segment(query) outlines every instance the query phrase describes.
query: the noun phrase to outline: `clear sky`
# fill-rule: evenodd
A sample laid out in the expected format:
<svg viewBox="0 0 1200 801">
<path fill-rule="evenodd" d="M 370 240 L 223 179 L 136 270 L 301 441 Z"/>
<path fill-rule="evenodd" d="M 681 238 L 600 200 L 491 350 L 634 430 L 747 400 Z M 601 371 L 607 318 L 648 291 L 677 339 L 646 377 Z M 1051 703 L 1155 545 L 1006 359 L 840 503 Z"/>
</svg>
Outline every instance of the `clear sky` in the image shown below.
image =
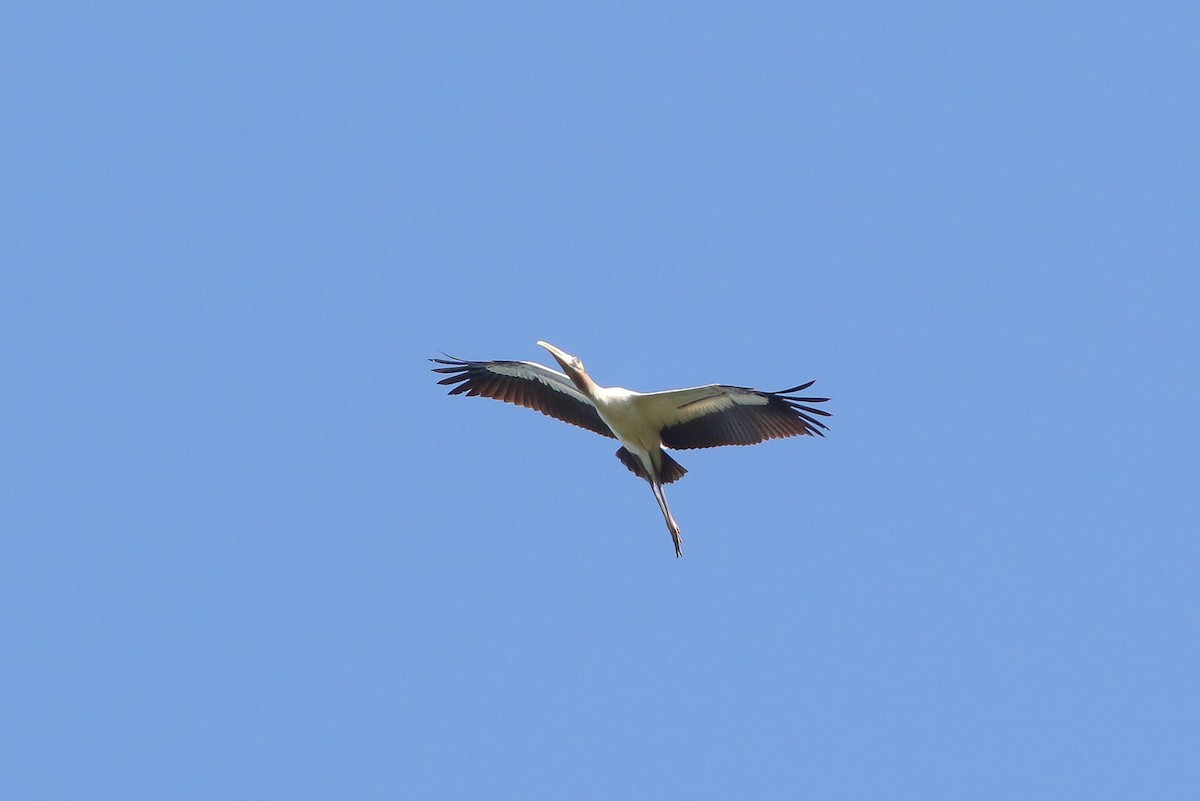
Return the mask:
<svg viewBox="0 0 1200 801">
<path fill-rule="evenodd" d="M 0 798 L 36 799 L 1188 799 L 1200 797 L 1200 424 L 1200 11 L 1195 3 L 929 3 L 791 3 L 14 3 L 0 11 L 0 465 L 0 687 Z M 426 357 L 546 359 L 539 338 L 581 355 L 598 382 L 649 391 L 718 381 L 775 390 L 813 379 L 833 414 L 829 436 L 676 454 L 690 475 L 667 490 L 688 554 L 678 561 L 649 489 L 613 458 L 614 442 L 496 401 L 444 396 Z"/>
</svg>

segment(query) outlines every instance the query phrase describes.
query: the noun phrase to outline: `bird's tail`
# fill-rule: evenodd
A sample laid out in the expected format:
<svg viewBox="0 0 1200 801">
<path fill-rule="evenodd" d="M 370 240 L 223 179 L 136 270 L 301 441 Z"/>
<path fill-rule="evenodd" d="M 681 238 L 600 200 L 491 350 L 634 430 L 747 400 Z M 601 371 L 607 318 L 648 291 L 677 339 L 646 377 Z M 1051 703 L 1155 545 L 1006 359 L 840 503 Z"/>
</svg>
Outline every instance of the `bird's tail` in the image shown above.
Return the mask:
<svg viewBox="0 0 1200 801">
<path fill-rule="evenodd" d="M 660 450 L 661 464 L 659 480 L 661 484 L 669 484 L 683 477 L 688 471 L 664 451 Z M 652 481 L 651 477 L 647 475 L 641 461 L 623 446 L 615 454 L 629 470 L 647 481 Z"/>
</svg>

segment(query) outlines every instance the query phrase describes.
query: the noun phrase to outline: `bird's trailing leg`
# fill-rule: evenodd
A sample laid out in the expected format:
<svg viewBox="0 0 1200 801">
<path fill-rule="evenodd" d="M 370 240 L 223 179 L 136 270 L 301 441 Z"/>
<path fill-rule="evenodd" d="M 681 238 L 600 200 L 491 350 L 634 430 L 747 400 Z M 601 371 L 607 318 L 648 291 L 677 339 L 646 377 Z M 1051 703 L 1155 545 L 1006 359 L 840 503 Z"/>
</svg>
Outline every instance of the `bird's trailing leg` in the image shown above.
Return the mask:
<svg viewBox="0 0 1200 801">
<path fill-rule="evenodd" d="M 658 482 L 652 481 L 650 483 L 656 499 L 659 505 L 665 521 L 673 539 L 677 558 L 683 556 L 681 545 L 682 539 L 679 527 L 670 512 L 662 486 Z"/>
</svg>

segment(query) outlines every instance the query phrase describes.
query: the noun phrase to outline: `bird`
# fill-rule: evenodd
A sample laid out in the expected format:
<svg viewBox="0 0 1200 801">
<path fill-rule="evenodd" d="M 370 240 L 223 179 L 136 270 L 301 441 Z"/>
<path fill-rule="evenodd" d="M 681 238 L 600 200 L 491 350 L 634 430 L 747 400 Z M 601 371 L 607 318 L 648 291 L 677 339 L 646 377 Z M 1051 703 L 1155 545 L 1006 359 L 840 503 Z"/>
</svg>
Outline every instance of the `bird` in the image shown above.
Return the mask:
<svg viewBox="0 0 1200 801">
<path fill-rule="evenodd" d="M 598 385 L 587 372 L 581 359 L 543 340 L 535 343 L 548 351 L 564 372 L 530 361 L 497 360 L 485 361 L 464 360 L 443 353 L 444 358 L 432 358 L 435 373 L 448 375 L 436 383 L 450 386 L 449 395 L 482 396 L 521 406 L 619 441 L 618 458 L 626 468 L 649 483 L 673 541 L 677 558 L 683 556 L 681 531 L 668 506 L 663 487 L 683 477 L 687 471 L 663 449 L 689 449 L 756 444 L 772 439 L 799 436 L 823 436 L 828 427 L 818 418 L 831 416 L 829 412 L 809 405 L 828 402 L 829 398 L 796 396 L 813 385 L 815 380 L 773 393 L 734 385 L 714 384 L 648 393 Z"/>
</svg>

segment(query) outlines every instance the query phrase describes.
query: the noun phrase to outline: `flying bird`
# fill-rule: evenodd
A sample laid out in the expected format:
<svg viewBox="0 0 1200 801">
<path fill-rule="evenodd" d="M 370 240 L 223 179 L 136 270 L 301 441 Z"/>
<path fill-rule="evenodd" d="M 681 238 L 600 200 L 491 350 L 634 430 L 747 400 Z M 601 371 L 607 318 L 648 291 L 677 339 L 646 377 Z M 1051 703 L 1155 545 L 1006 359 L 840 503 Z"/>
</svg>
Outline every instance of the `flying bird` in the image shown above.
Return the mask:
<svg viewBox="0 0 1200 801">
<path fill-rule="evenodd" d="M 536 342 L 550 353 L 565 373 L 528 361 L 469 361 L 451 357 L 429 360 L 443 366 L 432 368 L 435 373 L 450 374 L 437 382 L 442 385 L 453 385 L 448 394 L 487 397 L 523 406 L 621 442 L 616 454 L 627 469 L 649 482 L 674 543 L 677 558 L 682 556 L 680 529 L 671 513 L 662 487 L 681 478 L 687 471 L 663 449 L 691 449 L 733 445 L 752 445 L 771 439 L 805 435 L 822 435 L 827 426 L 817 418 L 830 416 L 829 412 L 807 405 L 826 402 L 828 398 L 795 396 L 812 385 L 813 381 L 773 393 L 719 383 L 643 394 L 620 387 L 603 387 L 594 383 L 580 359 L 544 341 Z"/>
</svg>

